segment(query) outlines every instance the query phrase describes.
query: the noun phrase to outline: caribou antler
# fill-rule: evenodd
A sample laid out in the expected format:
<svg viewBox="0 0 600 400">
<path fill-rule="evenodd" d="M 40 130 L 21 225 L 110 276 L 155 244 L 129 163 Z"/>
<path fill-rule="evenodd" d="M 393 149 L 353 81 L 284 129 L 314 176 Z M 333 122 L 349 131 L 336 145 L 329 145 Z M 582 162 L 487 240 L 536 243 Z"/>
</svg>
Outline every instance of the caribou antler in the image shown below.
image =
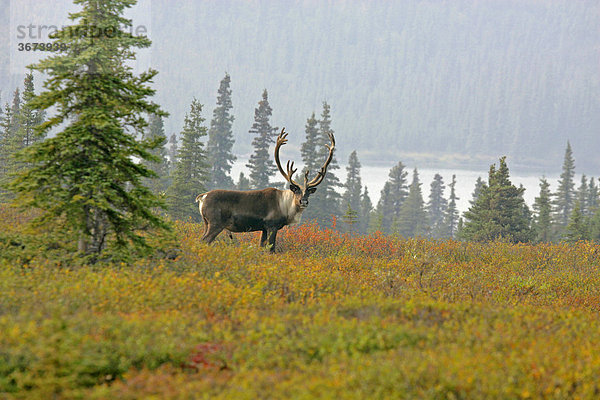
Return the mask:
<svg viewBox="0 0 600 400">
<path fill-rule="evenodd" d="M 317 174 L 315 178 L 313 178 L 310 182 L 306 183 L 306 180 L 308 176 L 308 171 L 305 180 L 305 184 L 307 189 L 310 187 L 314 187 L 320 184 L 325 177 L 326 171 L 328 166 L 332 160 L 333 155 L 335 147 L 335 139 L 332 133 L 328 131 L 328 135 L 332 145 L 325 144 L 329 151 L 328 156 L 324 164 L 320 170 Z"/>
<path fill-rule="evenodd" d="M 279 150 L 281 146 L 287 143 L 287 133 L 285 132 L 285 128 L 283 128 L 277 138 L 275 149 L 275 161 L 278 168 L 280 172 L 289 183 L 300 187 L 300 185 L 292 179 L 292 175 L 298 170 L 293 168 L 294 162 L 287 161 L 286 169 L 287 167 L 287 172 L 284 172 L 280 162 L 279 155 Z"/>
</svg>

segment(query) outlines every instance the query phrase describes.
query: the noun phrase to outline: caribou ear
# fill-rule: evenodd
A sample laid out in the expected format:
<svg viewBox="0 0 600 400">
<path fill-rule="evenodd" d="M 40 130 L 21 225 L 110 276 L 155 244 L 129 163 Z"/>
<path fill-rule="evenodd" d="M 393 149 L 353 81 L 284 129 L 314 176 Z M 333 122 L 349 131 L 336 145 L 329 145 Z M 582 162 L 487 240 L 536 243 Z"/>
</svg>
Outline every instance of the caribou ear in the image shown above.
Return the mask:
<svg viewBox="0 0 600 400">
<path fill-rule="evenodd" d="M 306 191 L 308 194 L 312 194 L 316 192 L 317 188 L 315 187 L 311 187 L 306 190 Z"/>
</svg>

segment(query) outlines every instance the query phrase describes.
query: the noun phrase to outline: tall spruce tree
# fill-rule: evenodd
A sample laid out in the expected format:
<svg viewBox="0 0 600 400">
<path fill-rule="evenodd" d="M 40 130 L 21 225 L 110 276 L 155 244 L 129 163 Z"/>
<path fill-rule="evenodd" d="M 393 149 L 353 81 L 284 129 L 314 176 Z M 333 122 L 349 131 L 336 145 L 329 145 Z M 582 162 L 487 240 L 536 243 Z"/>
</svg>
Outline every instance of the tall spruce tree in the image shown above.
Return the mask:
<svg viewBox="0 0 600 400">
<path fill-rule="evenodd" d="M 346 181 L 344 186 L 345 190 L 342 196 L 342 203 L 345 208 L 350 205 L 350 208 L 358 213 L 360 212 L 360 208 L 362 188 L 362 183 L 360 173 L 361 165 L 355 150 L 349 155 L 348 164 L 346 168 L 347 174 Z"/>
<path fill-rule="evenodd" d="M 430 186 L 430 192 L 426 208 L 430 230 L 431 237 L 438 239 L 444 237 L 446 231 L 445 224 L 445 215 L 448 204 L 447 200 L 444 197 L 445 186 L 441 175 L 436 173 Z"/>
<path fill-rule="evenodd" d="M 237 158 L 232 151 L 234 141 L 232 128 L 234 117 L 231 113 L 232 107 L 232 92 L 230 88 L 231 77 L 226 73 L 220 84 L 218 91 L 216 107 L 213 112 L 213 117 L 210 124 L 209 135 L 207 150 L 208 162 L 210 166 L 210 177 L 209 189 L 219 188 L 228 189 L 233 188 L 234 184 L 230 174 L 232 165 Z"/>
<path fill-rule="evenodd" d="M 311 116 L 307 119 L 305 127 L 305 140 L 301 146 L 301 156 L 304 164 L 303 175 L 307 170 L 314 173 L 320 169 L 321 165 L 318 165 L 319 161 L 316 156 L 317 152 L 317 147 L 319 134 L 318 121 L 315 116 L 314 111 Z M 323 198 L 320 191 L 318 189 L 315 194 L 311 196 L 310 202 L 311 206 L 306 209 L 303 214 L 303 221 L 306 222 L 317 221 L 321 215 L 321 209 L 319 205 Z"/>
<path fill-rule="evenodd" d="M 575 168 L 575 164 L 570 143 L 567 142 L 562 169 L 556 193 L 554 195 L 554 219 L 556 223 L 559 234 L 561 234 L 568 224 L 570 215 L 573 209 L 575 198 L 574 182 Z"/>
<path fill-rule="evenodd" d="M 146 178 L 142 182 L 157 196 L 163 196 L 169 185 L 169 162 L 167 154 L 166 143 L 166 136 L 164 130 L 164 123 L 161 115 L 154 114 L 150 114 L 148 120 L 148 127 L 143 135 L 148 141 L 157 143 L 159 144 L 149 151 L 153 155 L 153 160 L 148 160 L 144 161 L 144 165 L 154 173 L 156 177 Z"/>
<path fill-rule="evenodd" d="M 301 146 L 301 156 L 305 166 L 305 170 L 313 171 L 318 171 L 320 168 L 319 161 L 316 156 L 317 152 L 319 132 L 318 123 L 320 122 L 316 119 L 314 111 L 309 119 L 308 117 L 305 127 L 305 140 Z"/>
<path fill-rule="evenodd" d="M 362 187 L 360 172 L 361 165 L 355 150 L 349 155 L 348 164 L 346 168 L 347 174 L 346 181 L 344 185 L 345 190 L 342 196 L 342 206 L 345 211 L 343 219 L 347 224 L 350 231 L 357 232 L 360 230 L 361 201 Z M 348 224 L 348 220 L 352 222 Z"/>
<path fill-rule="evenodd" d="M 17 142 L 12 128 L 13 120 L 12 108 L 11 108 L 9 103 L 6 103 L 0 119 L 0 201 L 5 201 L 10 198 L 9 192 L 6 190 L 6 186 L 10 180 L 10 171 L 12 168 L 13 160 L 12 158 L 16 151 Z"/>
<path fill-rule="evenodd" d="M 318 224 L 325 227 L 333 227 L 333 219 L 341 217 L 341 196 L 338 190 L 343 186 L 334 172 L 340 168 L 334 155 L 327 169 L 326 175 L 324 179 L 318 187 L 314 195 L 311 196 L 311 205 L 307 210 L 311 210 L 308 216 L 314 216 Z M 330 145 L 329 133 L 333 134 L 332 123 L 330 111 L 330 107 L 327 102 L 323 102 L 323 110 L 319 122 L 318 134 L 316 139 L 313 170 L 310 171 L 312 177 L 319 170 L 326 159 L 329 151 L 327 145 Z"/>
<path fill-rule="evenodd" d="M 45 118 L 45 114 L 43 110 L 36 110 L 31 105 L 31 100 L 35 97 L 34 82 L 34 78 L 33 73 L 28 73 L 26 76 L 24 81 L 23 100 L 18 117 L 19 121 L 19 138 L 22 143 L 23 147 L 27 147 L 39 141 L 44 139 L 44 137 L 39 135 L 35 128 L 41 124 Z"/>
<path fill-rule="evenodd" d="M 408 196 L 401 206 L 397 226 L 398 224 L 398 231 L 396 232 L 405 237 L 413 237 L 425 235 L 428 231 L 427 215 L 425 211 L 423 198 L 421 190 L 421 184 L 419 180 L 417 168 L 414 168 L 413 173 L 412 182 L 409 188 Z"/>
<path fill-rule="evenodd" d="M 588 203 L 589 197 L 589 187 L 586 175 L 582 174 L 580 185 L 577 189 L 575 198 L 577 203 L 579 201 L 580 211 L 584 217 L 589 215 L 589 207 Z"/>
<path fill-rule="evenodd" d="M 250 171 L 250 176 L 251 186 L 256 189 L 261 189 L 269 186 L 270 178 L 277 170 L 269 150 L 271 144 L 275 143 L 278 128 L 271 126 L 270 120 L 272 113 L 272 109 L 269 104 L 268 99 L 268 91 L 265 89 L 262 95 L 262 99 L 255 110 L 254 122 L 249 132 L 255 135 L 252 144 L 254 151 L 246 165 Z"/>
<path fill-rule="evenodd" d="M 384 185 L 377 207 L 377 211 L 382 215 L 383 227 L 384 233 L 391 233 L 393 224 L 397 223 L 400 215 L 400 209 L 402 204 L 408 195 L 407 172 L 403 163 L 398 161 L 398 164 L 391 168 L 388 177 L 389 178 Z"/>
<path fill-rule="evenodd" d="M 190 110 L 185 116 L 183 129 L 180 134 L 181 142 L 174 168 L 171 185 L 167 193 L 167 209 L 173 219 L 185 220 L 190 218 L 195 221 L 200 221 L 201 217 L 195 204 L 195 197 L 206 190 L 209 179 L 209 166 L 203 140 L 207 135 L 207 128 L 203 125 L 205 120 L 202 116 L 202 105 L 194 98 L 191 103 Z"/>
<path fill-rule="evenodd" d="M 16 159 L 16 154 L 24 148 L 23 135 L 23 131 L 21 128 L 21 113 L 22 103 L 19 87 L 14 91 L 12 104 L 7 103 L 5 107 L 4 117 L 1 123 L 3 141 L 0 156 L 0 162 L 2 165 L 2 170 L 0 173 L 0 188 L 6 189 L 6 187 L 16 173 L 22 169 L 23 163 Z M 0 195 L 3 200 L 9 200 L 14 197 L 9 191 L 1 190 Z"/>
<path fill-rule="evenodd" d="M 53 128 L 61 129 L 55 136 L 26 148 L 19 157 L 23 161 L 29 163 L 29 168 L 12 182 L 11 189 L 18 194 L 15 203 L 25 207 L 35 207 L 42 211 L 36 223 L 50 223 L 66 235 L 75 235 L 79 254 L 89 256 L 92 262 L 107 246 L 121 249 L 120 255 L 134 255 L 136 250 L 144 251 L 150 249 L 141 231 L 153 228 L 167 229 L 165 222 L 152 211 L 161 202 L 141 183 L 142 179 L 154 176 L 153 172 L 135 160 L 155 160 L 151 153 L 161 142 L 135 139 L 148 126 L 142 115 L 149 114 L 167 115 L 156 105 L 146 99 L 155 93 L 149 86 L 157 72 L 152 69 L 136 77 L 127 62 L 135 58 L 134 49 L 148 47 L 151 43 L 148 38 L 130 35 L 131 21 L 122 16 L 125 8 L 131 7 L 136 2 L 128 0 L 78 0 L 81 10 L 68 16 L 74 23 L 59 30 L 54 41 L 58 45 L 65 44 L 66 50 L 41 61 L 32 67 L 48 76 L 44 86 L 46 90 L 31 100 L 31 108 L 45 110 L 55 107 L 56 114 L 40 126 L 39 134 L 43 134 Z M 97 37 L 94 32 L 110 30 L 111 35 Z"/>
<path fill-rule="evenodd" d="M 595 179 L 592 177 L 589 182 L 588 191 L 588 197 L 587 201 L 588 207 L 588 217 L 594 214 L 598 207 L 598 195 L 599 197 L 598 187 L 595 182 Z"/>
<path fill-rule="evenodd" d="M 538 197 L 536 197 L 533 205 L 534 215 L 533 223 L 534 239 L 537 242 L 549 242 L 553 240 L 552 216 L 551 201 L 551 194 L 549 189 L 550 185 L 546 179 L 543 176 L 540 180 L 540 192 Z"/>
<path fill-rule="evenodd" d="M 511 182 L 505 156 L 500 159 L 498 170 L 494 165 L 490 165 L 488 184 L 482 188 L 478 199 L 465 214 L 465 222 L 461 234 L 461 238 L 466 240 L 487 242 L 499 239 L 511 242 L 529 242 L 533 237 L 528 216 L 528 210 L 523 198 L 524 189 L 515 187 Z"/>
<path fill-rule="evenodd" d="M 30 103 L 35 96 L 35 90 L 33 82 L 33 73 L 28 73 L 25 77 L 23 92 L 23 103 L 19 115 L 20 135 L 24 147 L 30 146 L 36 142 L 44 139 L 44 137 L 38 134 L 35 129 L 37 126 L 41 125 L 44 120 L 45 114 L 43 110 L 37 110 L 32 107 Z"/>
<path fill-rule="evenodd" d="M 448 201 L 448 206 L 445 213 L 445 232 L 443 236 L 445 238 L 455 238 L 459 227 L 459 223 L 461 219 L 459 221 L 459 213 L 457 205 L 457 201 L 459 198 L 456 194 L 456 175 L 452 175 L 452 180 L 449 186 L 450 190 L 450 193 Z"/>
<path fill-rule="evenodd" d="M 20 90 L 19 88 L 16 88 L 13 95 L 13 99 L 11 107 L 11 112 L 12 116 L 11 125 L 10 129 L 11 129 L 13 135 L 17 135 L 17 132 L 21 129 L 20 120 L 20 113 L 22 105 Z"/>
</svg>

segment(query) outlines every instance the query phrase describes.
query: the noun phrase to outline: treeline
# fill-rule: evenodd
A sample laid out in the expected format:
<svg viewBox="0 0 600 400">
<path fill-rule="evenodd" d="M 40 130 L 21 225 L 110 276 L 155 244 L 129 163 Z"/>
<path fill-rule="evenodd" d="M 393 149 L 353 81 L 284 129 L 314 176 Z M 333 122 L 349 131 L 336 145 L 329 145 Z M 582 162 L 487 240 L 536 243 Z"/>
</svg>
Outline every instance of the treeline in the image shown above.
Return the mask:
<svg viewBox="0 0 600 400">
<path fill-rule="evenodd" d="M 399 161 L 390 171 L 377 204 L 373 204 L 367 188 L 361 181 L 361 164 L 356 150 L 348 158 L 344 183 L 340 178 L 341 172 L 335 156 L 328 168 L 327 176 L 310 199 L 310 207 L 304 212 L 303 221 L 346 232 L 361 234 L 379 232 L 406 237 L 424 236 L 439 239 L 454 238 L 466 240 L 486 241 L 500 239 L 518 242 L 546 242 L 588 240 L 600 240 L 599 190 L 596 181 L 583 175 L 577 189 L 574 181 L 575 164 L 570 144 L 568 144 L 557 191 L 551 194 L 546 178 L 540 178 L 540 191 L 531 211 L 523 200 L 524 189 L 515 187 L 511 182 L 505 158 L 500 159 L 499 167 L 491 166 L 487 183 L 480 178 L 476 182 L 469 210 L 461 217 L 457 208 L 456 179 L 447 184 L 439 173 L 434 176 L 427 199 L 423 198 L 418 170 L 414 169 L 410 178 L 405 165 Z M 248 175 L 241 173 L 235 181 L 231 175 L 231 167 L 236 158 L 232 150 L 234 146 L 231 79 L 226 73 L 218 88 L 216 104 L 209 125 L 203 115 L 203 106 L 196 99 L 192 100 L 178 139 L 173 133 L 167 140 L 162 114 L 148 114 L 149 123 L 139 138 L 157 143 L 150 151 L 152 160 L 144 160 L 143 165 L 153 172 L 153 177 L 144 178 L 143 182 L 154 194 L 165 201 L 164 212 L 173 219 L 189 219 L 200 222 L 200 217 L 194 199 L 197 194 L 216 188 L 246 190 L 273 186 L 285 188 L 275 166 L 272 151 L 279 129 L 271 123 L 272 111 L 266 88 L 255 110 L 254 122 L 248 131 L 254 136 L 252 144 L 254 150 L 247 164 Z M 29 102 L 35 95 L 32 73 L 26 75 L 22 92 L 18 89 L 14 92 L 12 101 L 6 103 L 0 114 L 0 180 L 4 185 L 26 165 L 14 155 L 44 138 L 43 132 L 35 128 L 44 122 L 44 110 L 35 110 Z M 301 156 L 306 169 L 314 173 L 319 169 L 327 154 L 328 133 L 333 131 L 329 104 L 325 101 L 319 117 L 314 111 L 306 121 Z M 4 189 L 0 194 L 4 200 L 11 199 L 11 193 Z"/>
<path fill-rule="evenodd" d="M 30 104 L 35 94 L 33 73 L 30 73 L 25 76 L 22 93 L 19 87 L 14 91 L 12 101 L 7 101 L 2 109 L 0 107 L 0 200 L 5 200 L 11 197 L 9 192 L 5 188 L 11 176 L 15 175 L 25 167 L 24 163 L 14 156 L 22 150 L 45 138 L 45 134 L 35 129 L 45 120 L 45 111 L 36 109 Z"/>
</svg>

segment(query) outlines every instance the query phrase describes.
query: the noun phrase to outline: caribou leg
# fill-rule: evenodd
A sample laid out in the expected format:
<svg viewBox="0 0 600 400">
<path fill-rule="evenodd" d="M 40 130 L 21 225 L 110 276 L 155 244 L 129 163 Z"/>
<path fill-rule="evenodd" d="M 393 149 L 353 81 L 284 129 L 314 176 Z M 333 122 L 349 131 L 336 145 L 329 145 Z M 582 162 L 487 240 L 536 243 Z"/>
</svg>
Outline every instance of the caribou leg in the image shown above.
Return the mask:
<svg viewBox="0 0 600 400">
<path fill-rule="evenodd" d="M 263 230 L 262 233 L 260 241 L 260 247 L 264 247 L 266 243 L 267 239 L 267 230 Z"/>
<path fill-rule="evenodd" d="M 277 232 L 277 230 L 272 230 L 269 237 L 270 252 L 273 253 L 275 252 L 275 247 Z"/>
<path fill-rule="evenodd" d="M 219 234 L 224 228 L 209 224 L 207 229 L 205 233 L 202 238 L 202 240 L 209 244 L 212 243 Z"/>
</svg>

